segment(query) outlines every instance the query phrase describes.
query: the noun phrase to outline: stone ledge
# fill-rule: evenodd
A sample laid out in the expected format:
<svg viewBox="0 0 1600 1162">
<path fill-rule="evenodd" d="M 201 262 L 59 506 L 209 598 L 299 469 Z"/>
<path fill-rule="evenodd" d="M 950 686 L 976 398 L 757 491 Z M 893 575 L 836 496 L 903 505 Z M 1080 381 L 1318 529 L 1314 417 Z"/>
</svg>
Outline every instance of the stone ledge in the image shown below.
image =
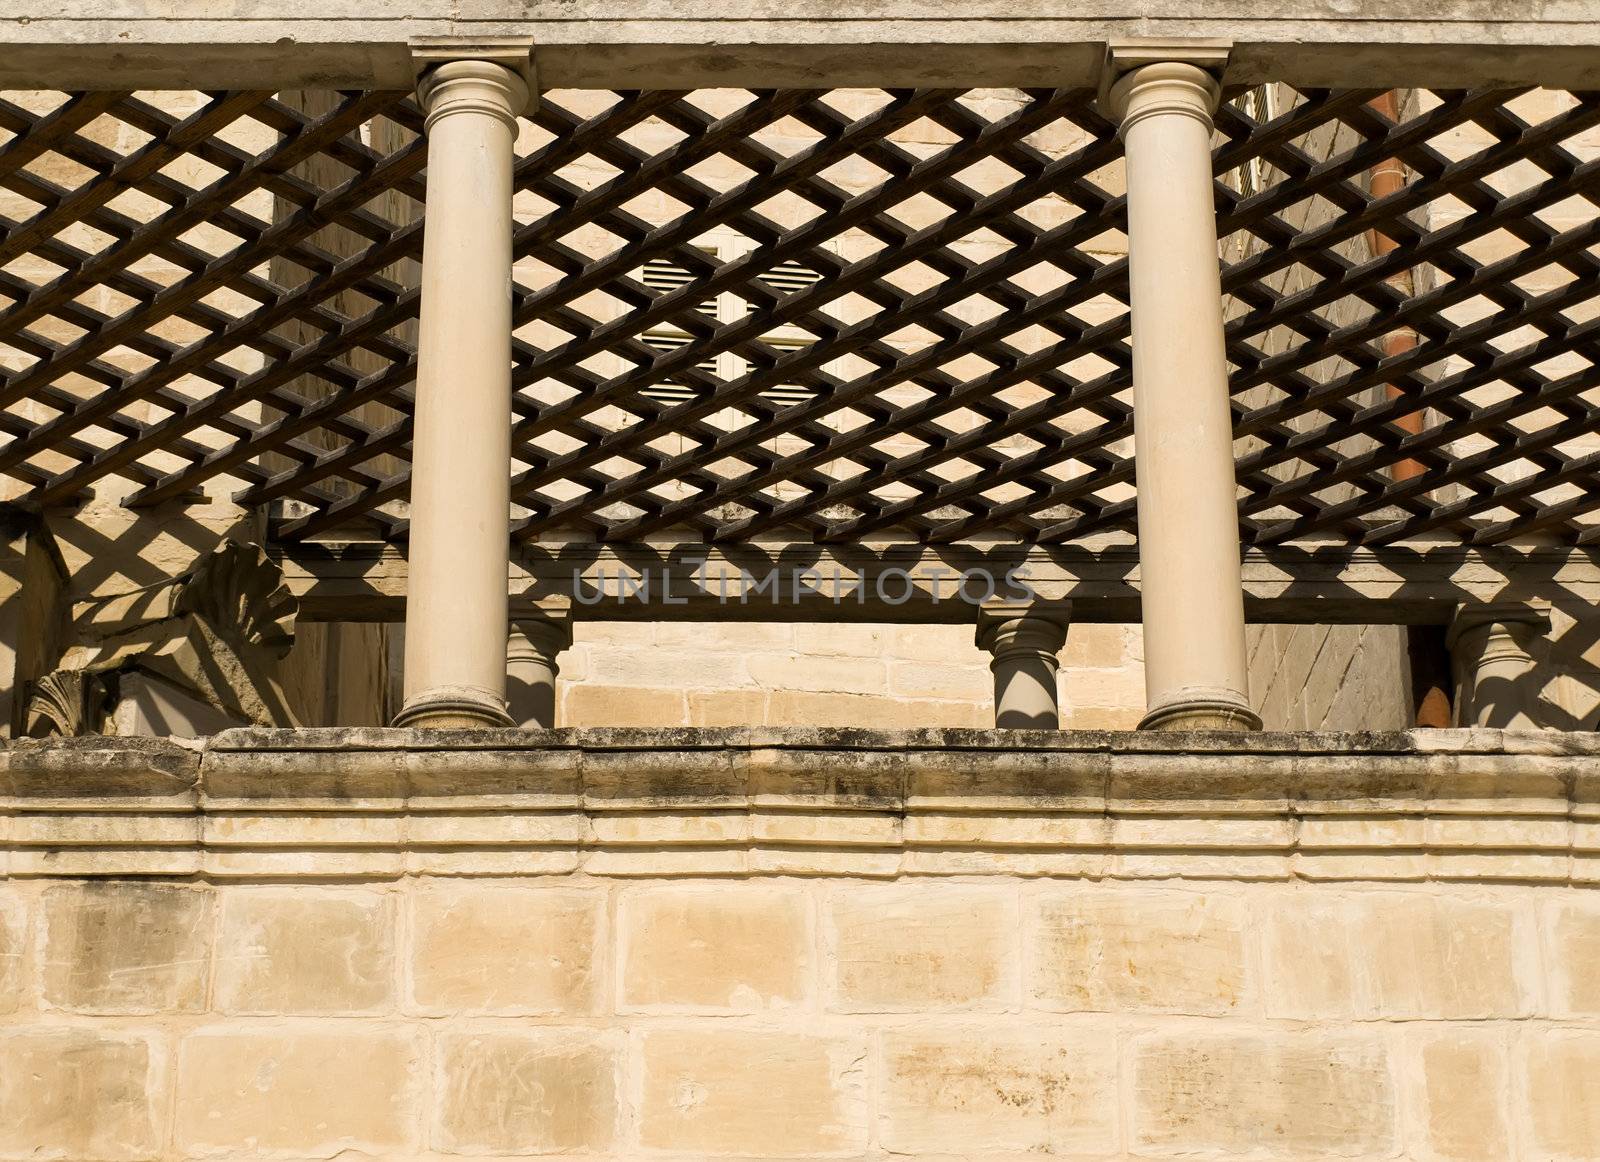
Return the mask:
<svg viewBox="0 0 1600 1162">
<path fill-rule="evenodd" d="M 586 730 L 437 733 L 388 730 L 232 731 L 193 747 L 160 740 L 22 741 L 0 751 L 0 876 L 141 875 L 295 878 L 443 875 L 1003 875 L 1131 878 L 1457 880 L 1600 883 L 1600 735 L 1450 731 L 1369 735 L 1165 735 L 967 731 L 760 730 Z"/>
</svg>

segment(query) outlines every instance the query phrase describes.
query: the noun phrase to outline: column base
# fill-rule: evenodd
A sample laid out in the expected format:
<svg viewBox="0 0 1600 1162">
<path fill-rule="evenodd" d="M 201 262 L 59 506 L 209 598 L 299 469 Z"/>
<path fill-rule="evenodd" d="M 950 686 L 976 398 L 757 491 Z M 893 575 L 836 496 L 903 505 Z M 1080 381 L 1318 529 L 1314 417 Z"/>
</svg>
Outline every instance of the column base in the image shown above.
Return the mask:
<svg viewBox="0 0 1600 1162">
<path fill-rule="evenodd" d="M 1185 691 L 1150 709 L 1139 723 L 1138 729 L 1156 731 L 1258 731 L 1262 729 L 1262 720 L 1235 691 L 1195 690 Z"/>
<path fill-rule="evenodd" d="M 394 719 L 393 726 L 422 729 L 470 729 L 503 728 L 514 725 L 504 699 L 488 690 L 469 686 L 448 686 L 424 691 L 410 698 Z"/>
</svg>

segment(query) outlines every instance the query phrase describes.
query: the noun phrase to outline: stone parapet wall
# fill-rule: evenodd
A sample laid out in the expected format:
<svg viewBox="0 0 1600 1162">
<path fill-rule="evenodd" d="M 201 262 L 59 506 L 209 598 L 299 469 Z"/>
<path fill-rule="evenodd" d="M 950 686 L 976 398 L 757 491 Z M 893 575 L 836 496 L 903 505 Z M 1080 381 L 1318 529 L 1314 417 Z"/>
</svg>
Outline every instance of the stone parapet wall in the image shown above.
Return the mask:
<svg viewBox="0 0 1600 1162">
<path fill-rule="evenodd" d="M 1185 736 L 739 730 L 428 734 L 394 731 L 233 732 L 190 747 L 150 739 L 13 743 L 0 756 L 0 1158 L 842 1157 L 1307 1158 L 1600 1159 L 1600 806 L 1600 737 L 1431 731 L 1386 735 Z"/>
<path fill-rule="evenodd" d="M 1412 881 L 1463 879 L 1600 884 L 1600 735 L 1464 730 L 1357 735 L 1305 734 L 1212 735 L 954 730 L 872 731 L 750 728 L 653 730 L 590 729 L 421 733 L 395 729 L 231 730 L 200 744 L 148 739 L 16 740 L 0 753 L 0 871 L 12 877 L 123 875 L 254 877 L 453 875 L 843 875 L 856 876 L 973 875 Z"/>
</svg>

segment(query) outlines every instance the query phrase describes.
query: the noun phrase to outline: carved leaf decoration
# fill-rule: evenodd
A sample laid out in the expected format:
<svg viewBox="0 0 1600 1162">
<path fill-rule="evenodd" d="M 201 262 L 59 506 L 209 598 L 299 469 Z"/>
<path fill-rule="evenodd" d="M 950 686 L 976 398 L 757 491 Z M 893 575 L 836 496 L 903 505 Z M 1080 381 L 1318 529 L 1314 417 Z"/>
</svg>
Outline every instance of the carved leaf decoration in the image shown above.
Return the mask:
<svg viewBox="0 0 1600 1162">
<path fill-rule="evenodd" d="M 183 582 L 176 604 L 178 614 L 201 616 L 225 638 L 236 643 L 258 646 L 281 658 L 292 647 L 298 603 L 284 584 L 280 567 L 258 545 L 227 541 L 211 553 Z"/>
<path fill-rule="evenodd" d="M 53 734 L 72 738 L 87 733 L 87 696 L 95 681 L 82 670 L 62 669 L 48 674 L 32 683 L 26 711 L 26 725 L 30 736 L 43 737 Z"/>
</svg>

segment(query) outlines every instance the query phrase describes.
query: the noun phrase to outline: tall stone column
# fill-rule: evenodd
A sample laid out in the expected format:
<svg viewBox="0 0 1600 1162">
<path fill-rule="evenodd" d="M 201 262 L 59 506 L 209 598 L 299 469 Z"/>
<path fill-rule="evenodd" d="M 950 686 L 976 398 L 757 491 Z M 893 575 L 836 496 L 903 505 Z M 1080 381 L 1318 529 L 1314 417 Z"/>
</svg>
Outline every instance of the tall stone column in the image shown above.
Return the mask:
<svg viewBox="0 0 1600 1162">
<path fill-rule="evenodd" d="M 512 67 L 486 59 L 451 59 L 428 67 L 417 86 L 429 142 L 411 489 L 411 516 L 403 707 L 395 724 L 436 729 L 511 725 L 506 700 L 511 402 L 512 169 L 519 117 L 530 99 L 529 78 Z M 418 54 L 425 64 L 451 52 L 446 46 Z"/>
<path fill-rule="evenodd" d="M 513 624 L 508 646 L 508 693 L 510 714 L 516 724 L 525 729 L 551 728 L 556 725 L 556 680 L 559 670 L 557 659 L 561 652 L 570 647 L 572 639 L 570 621 L 547 618 L 517 620 Z"/>
<path fill-rule="evenodd" d="M 1234 468 L 1210 146 L 1219 82 L 1204 66 L 1219 67 L 1226 59 L 1222 49 L 1175 54 L 1178 59 L 1160 59 L 1160 45 L 1112 50 L 1111 67 L 1123 73 L 1110 85 L 1108 105 L 1119 123 L 1126 157 L 1137 499 L 1147 704 L 1141 728 L 1171 730 L 1260 729 L 1249 700 Z"/>
<path fill-rule="evenodd" d="M 1047 608 L 1033 603 L 987 605 L 980 609 L 976 638 L 976 645 L 994 655 L 990 667 L 994 676 L 996 728 L 1006 729 L 1060 729 L 1057 689 L 1058 654 L 1065 642 L 1071 608 L 1064 602 Z"/>
<path fill-rule="evenodd" d="M 1540 703 L 1546 675 L 1542 673 L 1535 654 L 1537 640 L 1548 632 L 1550 625 L 1549 607 L 1543 602 L 1506 603 L 1460 606 L 1446 636 L 1457 684 L 1457 720 L 1459 725 L 1518 730 L 1538 729 L 1549 725 Z"/>
</svg>

